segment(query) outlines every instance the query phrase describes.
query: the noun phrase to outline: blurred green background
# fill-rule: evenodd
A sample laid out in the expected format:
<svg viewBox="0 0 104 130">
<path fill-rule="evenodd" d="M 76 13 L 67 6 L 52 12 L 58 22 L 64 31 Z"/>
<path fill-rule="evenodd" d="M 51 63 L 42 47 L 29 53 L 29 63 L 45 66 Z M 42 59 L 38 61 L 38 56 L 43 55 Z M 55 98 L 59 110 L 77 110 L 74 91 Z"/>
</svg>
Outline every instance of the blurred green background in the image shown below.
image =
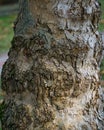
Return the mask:
<svg viewBox="0 0 104 130">
<path fill-rule="evenodd" d="M 13 24 L 14 20 L 16 17 L 16 15 L 12 15 L 8 16 L 4 16 L 0 17 L 0 53 L 4 53 L 4 52 L 8 51 L 8 50 L 10 47 L 10 43 L 12 39 L 13 35 Z"/>
</svg>

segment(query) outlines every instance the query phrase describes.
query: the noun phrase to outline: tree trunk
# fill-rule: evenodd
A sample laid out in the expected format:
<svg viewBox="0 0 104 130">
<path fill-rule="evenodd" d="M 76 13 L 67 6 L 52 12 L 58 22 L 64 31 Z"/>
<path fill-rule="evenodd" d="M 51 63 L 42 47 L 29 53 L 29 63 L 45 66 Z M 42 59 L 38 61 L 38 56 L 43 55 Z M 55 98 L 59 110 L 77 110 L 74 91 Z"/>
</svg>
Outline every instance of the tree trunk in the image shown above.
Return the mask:
<svg viewBox="0 0 104 130">
<path fill-rule="evenodd" d="M 101 61 L 102 51 L 102 43 L 101 38 L 98 31 L 98 23 L 100 15 L 100 6 L 97 0 L 20 0 L 20 11 L 17 19 L 14 26 L 14 37 L 12 42 L 12 46 L 10 50 L 8 55 L 9 57 L 5 64 L 3 68 L 2 75 L 2 88 L 5 93 L 5 98 L 3 103 L 4 109 L 2 120 L 2 129 L 5 130 L 104 130 L 104 97 L 99 83 L 99 66 Z"/>
</svg>

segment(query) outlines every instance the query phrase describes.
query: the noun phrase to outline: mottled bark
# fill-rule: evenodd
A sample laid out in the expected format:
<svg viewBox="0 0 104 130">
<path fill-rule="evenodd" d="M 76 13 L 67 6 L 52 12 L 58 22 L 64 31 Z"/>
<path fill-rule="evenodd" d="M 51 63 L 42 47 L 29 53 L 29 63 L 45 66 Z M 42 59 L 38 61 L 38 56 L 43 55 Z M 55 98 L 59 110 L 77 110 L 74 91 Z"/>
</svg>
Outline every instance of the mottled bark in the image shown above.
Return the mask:
<svg viewBox="0 0 104 130">
<path fill-rule="evenodd" d="M 99 65 L 101 61 L 102 49 L 102 43 L 101 38 L 98 31 L 98 23 L 100 15 L 100 6 L 97 0 L 21 0 L 20 5 L 20 11 L 14 27 L 14 32 L 15 34 L 12 42 L 12 46 L 9 52 L 9 57 L 5 64 L 3 68 L 2 75 L 2 88 L 5 92 L 5 96 L 4 103 L 5 107 L 2 120 L 2 126 L 3 130 L 104 130 L 104 98 L 99 82 Z"/>
</svg>

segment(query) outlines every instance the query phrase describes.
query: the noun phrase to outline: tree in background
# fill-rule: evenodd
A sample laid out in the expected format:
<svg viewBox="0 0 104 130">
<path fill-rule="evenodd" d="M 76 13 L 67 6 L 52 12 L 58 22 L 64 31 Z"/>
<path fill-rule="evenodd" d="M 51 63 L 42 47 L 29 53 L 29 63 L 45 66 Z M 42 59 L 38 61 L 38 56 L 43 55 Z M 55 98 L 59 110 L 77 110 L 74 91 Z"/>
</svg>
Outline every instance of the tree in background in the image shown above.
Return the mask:
<svg viewBox="0 0 104 130">
<path fill-rule="evenodd" d="M 8 55 L 9 57 L 5 64 L 3 68 L 2 75 L 2 90 L 6 93 L 5 98 L 3 103 L 5 107 L 2 119 L 2 126 L 3 130 L 71 130 L 104 130 L 104 105 L 103 103 L 104 97 L 103 97 L 99 82 L 99 65 L 101 61 L 102 51 L 102 43 L 101 38 L 98 31 L 97 32 L 100 15 L 100 8 L 99 4 L 97 0 L 29 0 L 21 0 L 19 4 L 20 4 L 20 11 L 14 26 L 14 37 L 12 41 L 12 46 L 10 50 Z"/>
</svg>

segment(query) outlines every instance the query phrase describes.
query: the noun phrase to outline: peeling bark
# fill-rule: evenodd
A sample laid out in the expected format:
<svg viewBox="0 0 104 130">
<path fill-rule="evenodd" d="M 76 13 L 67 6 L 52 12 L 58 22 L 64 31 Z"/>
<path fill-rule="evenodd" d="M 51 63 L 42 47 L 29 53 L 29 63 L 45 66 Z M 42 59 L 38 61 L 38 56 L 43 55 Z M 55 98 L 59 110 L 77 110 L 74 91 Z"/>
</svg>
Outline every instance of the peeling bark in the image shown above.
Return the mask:
<svg viewBox="0 0 104 130">
<path fill-rule="evenodd" d="M 12 46 L 10 50 L 8 55 L 9 57 L 5 64 L 3 68 L 2 75 L 2 90 L 6 93 L 4 101 L 5 107 L 3 116 L 2 121 L 2 129 L 5 130 L 73 130 L 104 130 L 104 97 L 99 82 L 99 66 L 101 61 L 102 51 L 102 43 L 101 38 L 98 31 L 97 32 L 100 15 L 100 6 L 97 0 L 38 0 L 20 0 L 20 11 L 14 26 L 14 31 L 15 35 L 12 41 Z"/>
</svg>

